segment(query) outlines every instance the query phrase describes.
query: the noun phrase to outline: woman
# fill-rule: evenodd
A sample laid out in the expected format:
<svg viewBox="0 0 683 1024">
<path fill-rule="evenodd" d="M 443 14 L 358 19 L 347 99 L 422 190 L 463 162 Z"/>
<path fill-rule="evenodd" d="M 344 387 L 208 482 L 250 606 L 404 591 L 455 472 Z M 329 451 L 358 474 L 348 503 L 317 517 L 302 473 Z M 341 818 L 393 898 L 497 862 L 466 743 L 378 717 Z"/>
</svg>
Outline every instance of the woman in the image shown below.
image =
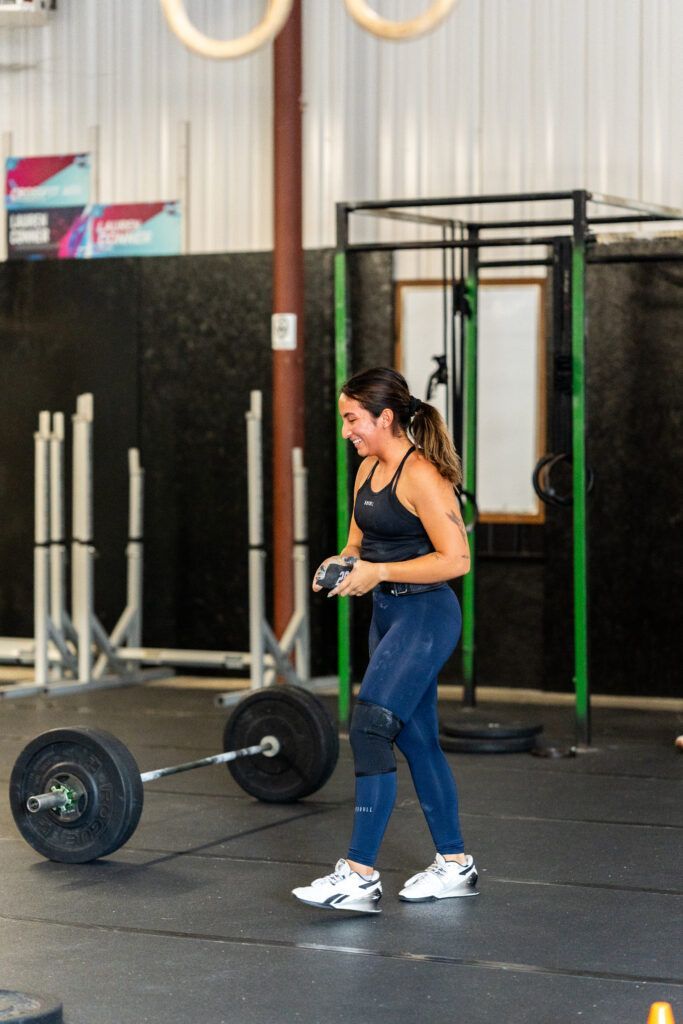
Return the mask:
<svg viewBox="0 0 683 1024">
<path fill-rule="evenodd" d="M 352 569 L 329 595 L 358 597 L 373 590 L 373 615 L 370 630 L 370 659 L 353 712 L 350 731 L 356 775 L 356 797 L 353 834 L 347 856 L 339 860 L 332 873 L 292 892 L 301 901 L 324 908 L 377 912 L 383 889 L 374 863 L 396 798 L 396 766 L 393 744 L 405 755 L 437 852 L 433 865 L 407 880 L 399 895 L 405 901 L 424 901 L 471 894 L 478 877 L 472 856 L 466 856 L 459 826 L 457 793 L 453 777 L 438 740 L 437 675 L 460 639 L 461 615 L 457 600 L 447 581 L 467 573 L 470 563 L 468 540 L 454 488 L 461 482 L 460 463 L 441 415 L 435 408 L 411 396 L 404 378 L 393 369 L 376 368 L 355 375 L 343 386 L 339 401 L 343 438 L 350 440 L 363 459 L 356 476 L 353 513 L 347 543 L 341 554 L 327 559 L 317 572 L 347 556 L 357 559 Z"/>
</svg>

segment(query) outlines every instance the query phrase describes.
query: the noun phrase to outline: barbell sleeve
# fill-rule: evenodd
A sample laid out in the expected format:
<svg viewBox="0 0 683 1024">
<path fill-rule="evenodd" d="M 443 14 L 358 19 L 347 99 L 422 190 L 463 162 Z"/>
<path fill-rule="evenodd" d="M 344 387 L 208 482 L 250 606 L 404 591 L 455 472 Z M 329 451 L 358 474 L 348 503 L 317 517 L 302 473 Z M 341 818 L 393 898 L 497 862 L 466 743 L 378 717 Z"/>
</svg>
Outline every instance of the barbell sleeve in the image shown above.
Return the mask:
<svg viewBox="0 0 683 1024">
<path fill-rule="evenodd" d="M 37 813 L 41 811 L 58 808 L 66 805 L 68 798 L 66 793 L 46 793 L 32 796 L 27 799 L 27 808 L 30 813 Z"/>
</svg>

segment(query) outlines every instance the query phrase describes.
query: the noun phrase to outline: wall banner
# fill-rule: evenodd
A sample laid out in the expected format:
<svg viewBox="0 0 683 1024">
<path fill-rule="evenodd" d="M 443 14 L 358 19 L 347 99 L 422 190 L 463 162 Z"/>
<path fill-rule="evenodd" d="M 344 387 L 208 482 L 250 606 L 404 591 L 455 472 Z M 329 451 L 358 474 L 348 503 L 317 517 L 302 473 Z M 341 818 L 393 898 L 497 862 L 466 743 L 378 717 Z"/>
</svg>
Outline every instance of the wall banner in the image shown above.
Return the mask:
<svg viewBox="0 0 683 1024">
<path fill-rule="evenodd" d="M 9 259 L 26 259 L 59 258 L 62 242 L 83 212 L 83 206 L 46 209 L 19 209 L 7 211 L 7 250 Z"/>
<path fill-rule="evenodd" d="M 34 259 L 43 258 L 76 259 L 162 255 L 178 255 L 182 249 L 180 204 L 176 201 L 155 203 L 105 204 L 59 209 L 16 209 L 8 212 L 8 255 L 10 259 Z"/>
<path fill-rule="evenodd" d="M 162 255 L 178 255 L 181 250 L 181 219 L 179 202 L 158 202 L 160 203 L 99 204 L 88 207 L 64 239 L 60 248 L 60 258 L 91 258 Z"/>
<path fill-rule="evenodd" d="M 60 156 L 30 157 L 7 157 L 5 171 L 5 203 L 7 210 L 36 209 L 85 206 L 90 198 L 90 154 L 73 154 Z"/>
</svg>

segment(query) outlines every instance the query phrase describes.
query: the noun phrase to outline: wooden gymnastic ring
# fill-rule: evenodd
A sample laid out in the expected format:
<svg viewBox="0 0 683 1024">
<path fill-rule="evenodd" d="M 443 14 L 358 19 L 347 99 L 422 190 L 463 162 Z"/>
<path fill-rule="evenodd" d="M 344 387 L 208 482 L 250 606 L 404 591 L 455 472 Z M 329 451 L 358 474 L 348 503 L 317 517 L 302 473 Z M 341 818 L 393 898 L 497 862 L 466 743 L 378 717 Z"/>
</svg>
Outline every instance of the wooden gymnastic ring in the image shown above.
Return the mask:
<svg viewBox="0 0 683 1024">
<path fill-rule="evenodd" d="M 365 0 L 345 0 L 347 11 L 356 22 L 369 32 L 381 38 L 400 41 L 416 38 L 433 30 L 441 23 L 455 6 L 458 0 L 434 0 L 427 10 L 414 18 L 401 21 L 396 21 L 384 18 L 371 8 Z"/>
<path fill-rule="evenodd" d="M 219 40 L 209 37 L 197 29 L 190 20 L 185 9 L 184 0 L 160 0 L 163 12 L 172 31 L 187 48 L 202 56 L 217 60 L 228 59 L 235 59 L 248 55 L 275 38 L 287 21 L 291 12 L 293 0 L 268 0 L 268 7 L 262 21 L 254 28 L 243 36 L 228 40 Z"/>
</svg>

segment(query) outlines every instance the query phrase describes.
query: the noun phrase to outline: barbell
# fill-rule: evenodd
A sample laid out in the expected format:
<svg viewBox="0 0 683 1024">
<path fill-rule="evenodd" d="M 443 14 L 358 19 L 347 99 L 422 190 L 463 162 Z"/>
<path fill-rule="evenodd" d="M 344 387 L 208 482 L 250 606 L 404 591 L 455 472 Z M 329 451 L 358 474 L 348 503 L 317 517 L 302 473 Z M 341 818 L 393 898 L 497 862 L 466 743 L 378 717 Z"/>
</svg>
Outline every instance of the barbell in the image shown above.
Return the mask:
<svg viewBox="0 0 683 1024">
<path fill-rule="evenodd" d="M 133 836 L 143 809 L 143 784 L 208 765 L 225 764 L 242 790 L 264 802 L 290 803 L 317 791 L 329 778 L 337 762 L 339 748 L 336 727 L 323 705 L 307 691 L 291 686 L 277 686 L 250 693 L 238 705 L 225 726 L 222 753 L 181 764 L 140 773 L 134 756 L 116 736 L 99 729 L 53 728 L 31 740 L 17 758 L 10 778 L 10 805 L 19 833 L 38 853 L 51 860 L 66 863 L 85 863 L 111 855 Z"/>
</svg>

